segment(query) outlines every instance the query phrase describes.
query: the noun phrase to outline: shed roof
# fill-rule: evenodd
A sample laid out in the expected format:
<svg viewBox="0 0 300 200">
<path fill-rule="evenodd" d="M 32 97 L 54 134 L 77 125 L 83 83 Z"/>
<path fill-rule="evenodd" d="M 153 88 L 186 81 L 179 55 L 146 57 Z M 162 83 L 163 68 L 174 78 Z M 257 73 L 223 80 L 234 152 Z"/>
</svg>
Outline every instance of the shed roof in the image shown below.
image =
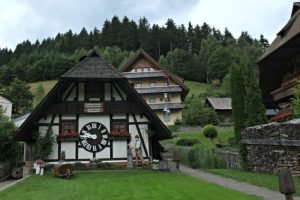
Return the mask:
<svg viewBox="0 0 300 200">
<path fill-rule="evenodd" d="M 232 110 L 231 102 L 231 98 L 221 98 L 207 97 L 206 101 L 212 106 L 214 110 Z"/>
</svg>

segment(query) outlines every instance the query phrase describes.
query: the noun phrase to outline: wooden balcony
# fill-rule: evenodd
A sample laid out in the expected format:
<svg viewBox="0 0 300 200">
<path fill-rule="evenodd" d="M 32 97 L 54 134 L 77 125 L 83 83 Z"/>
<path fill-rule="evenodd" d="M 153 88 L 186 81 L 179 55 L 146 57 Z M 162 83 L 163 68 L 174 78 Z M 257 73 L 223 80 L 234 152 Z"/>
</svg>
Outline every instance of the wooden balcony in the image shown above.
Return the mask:
<svg viewBox="0 0 300 200">
<path fill-rule="evenodd" d="M 163 93 L 171 93 L 182 92 L 182 88 L 181 87 L 176 85 L 172 86 L 168 85 L 170 86 L 153 87 L 143 88 L 135 88 L 138 93 L 141 94 L 146 94 Z"/>
<path fill-rule="evenodd" d="M 129 79 L 133 79 L 148 78 L 152 78 L 167 77 L 167 76 L 163 71 L 159 70 L 160 71 L 155 71 L 139 72 L 125 72 L 121 73 L 124 74 L 122 75 Z"/>
<path fill-rule="evenodd" d="M 125 113 L 138 112 L 136 113 L 142 112 L 142 108 L 138 105 L 136 103 L 130 102 L 120 101 L 117 101 L 113 102 L 96 102 L 93 104 L 102 104 L 102 108 L 100 109 L 89 109 L 89 110 L 85 108 L 85 103 L 86 105 L 87 103 L 91 105 L 94 103 L 90 102 L 65 102 L 55 103 L 50 106 L 46 111 L 45 109 L 45 115 L 46 113 L 53 114 L 78 114 L 99 113 Z"/>
<path fill-rule="evenodd" d="M 273 99 L 275 102 L 278 101 L 288 98 L 292 97 L 293 95 L 293 91 L 295 87 L 298 83 L 299 78 L 294 78 L 292 79 L 287 81 L 283 83 L 282 83 L 281 87 L 277 89 L 272 91 L 271 94 L 272 96 L 273 94 Z"/>
<path fill-rule="evenodd" d="M 171 110 L 182 109 L 184 108 L 184 105 L 181 103 L 162 103 L 160 104 L 148 104 L 151 108 L 153 110 L 163 110 L 165 107 Z"/>
</svg>

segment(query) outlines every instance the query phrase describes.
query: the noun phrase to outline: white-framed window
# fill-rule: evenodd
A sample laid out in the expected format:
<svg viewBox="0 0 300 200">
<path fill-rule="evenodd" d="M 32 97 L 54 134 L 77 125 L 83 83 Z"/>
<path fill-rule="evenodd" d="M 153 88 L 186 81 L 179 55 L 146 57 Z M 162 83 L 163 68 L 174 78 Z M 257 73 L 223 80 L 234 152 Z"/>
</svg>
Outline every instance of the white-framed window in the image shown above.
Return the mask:
<svg viewBox="0 0 300 200">
<path fill-rule="evenodd" d="M 156 85 L 156 83 L 154 82 L 149 82 L 149 87 L 155 87 Z"/>
<path fill-rule="evenodd" d="M 149 99 L 149 103 L 154 103 L 152 104 L 156 103 L 156 98 L 154 97 L 150 97 Z"/>
<path fill-rule="evenodd" d="M 135 88 L 142 88 L 142 83 L 135 83 Z"/>
</svg>

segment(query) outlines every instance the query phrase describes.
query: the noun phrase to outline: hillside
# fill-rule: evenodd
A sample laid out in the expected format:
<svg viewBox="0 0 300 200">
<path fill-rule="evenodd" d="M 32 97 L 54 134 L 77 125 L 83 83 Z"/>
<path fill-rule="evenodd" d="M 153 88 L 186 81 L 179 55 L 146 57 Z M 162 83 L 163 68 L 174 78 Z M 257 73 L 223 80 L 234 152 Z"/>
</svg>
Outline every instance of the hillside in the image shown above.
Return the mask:
<svg viewBox="0 0 300 200">
<path fill-rule="evenodd" d="M 184 84 L 190 89 L 189 93 L 187 97 L 191 97 L 192 95 L 197 96 L 201 95 L 202 94 L 210 94 L 210 96 L 214 96 L 214 94 L 219 93 L 224 93 L 224 92 L 222 87 L 217 87 L 210 84 L 197 82 L 195 81 L 189 81 L 185 80 Z"/>
<path fill-rule="evenodd" d="M 49 80 L 47 81 L 41 81 L 33 83 L 29 83 L 28 85 L 30 86 L 30 90 L 33 94 L 35 93 L 38 86 L 40 84 L 42 85 L 45 91 L 45 95 L 46 94 L 52 89 L 52 87 L 56 84 L 57 80 Z"/>
<path fill-rule="evenodd" d="M 190 89 L 189 93 L 187 97 L 191 97 L 192 95 L 197 96 L 204 94 L 207 92 L 211 93 L 214 92 L 222 92 L 222 88 L 218 87 L 215 87 L 211 85 L 206 83 L 202 83 L 193 81 L 185 81 L 184 84 Z M 52 80 L 48 81 L 41 81 L 33 83 L 29 83 L 31 93 L 35 93 L 37 87 L 40 83 L 44 88 L 45 92 L 46 95 L 48 93 L 55 84 L 58 81 L 56 80 Z"/>
</svg>

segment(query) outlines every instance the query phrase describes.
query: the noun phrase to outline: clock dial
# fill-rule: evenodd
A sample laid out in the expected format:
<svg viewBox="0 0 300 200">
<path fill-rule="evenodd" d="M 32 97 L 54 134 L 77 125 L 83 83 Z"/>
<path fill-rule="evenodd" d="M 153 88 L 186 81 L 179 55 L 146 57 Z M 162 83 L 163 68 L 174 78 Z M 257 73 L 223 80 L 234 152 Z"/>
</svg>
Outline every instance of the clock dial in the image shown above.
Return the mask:
<svg viewBox="0 0 300 200">
<path fill-rule="evenodd" d="M 109 137 L 107 128 L 102 124 L 97 122 L 90 122 L 83 126 L 80 132 L 80 136 L 79 139 L 81 144 L 84 149 L 90 152 L 99 152 L 101 151 L 108 145 Z"/>
</svg>

